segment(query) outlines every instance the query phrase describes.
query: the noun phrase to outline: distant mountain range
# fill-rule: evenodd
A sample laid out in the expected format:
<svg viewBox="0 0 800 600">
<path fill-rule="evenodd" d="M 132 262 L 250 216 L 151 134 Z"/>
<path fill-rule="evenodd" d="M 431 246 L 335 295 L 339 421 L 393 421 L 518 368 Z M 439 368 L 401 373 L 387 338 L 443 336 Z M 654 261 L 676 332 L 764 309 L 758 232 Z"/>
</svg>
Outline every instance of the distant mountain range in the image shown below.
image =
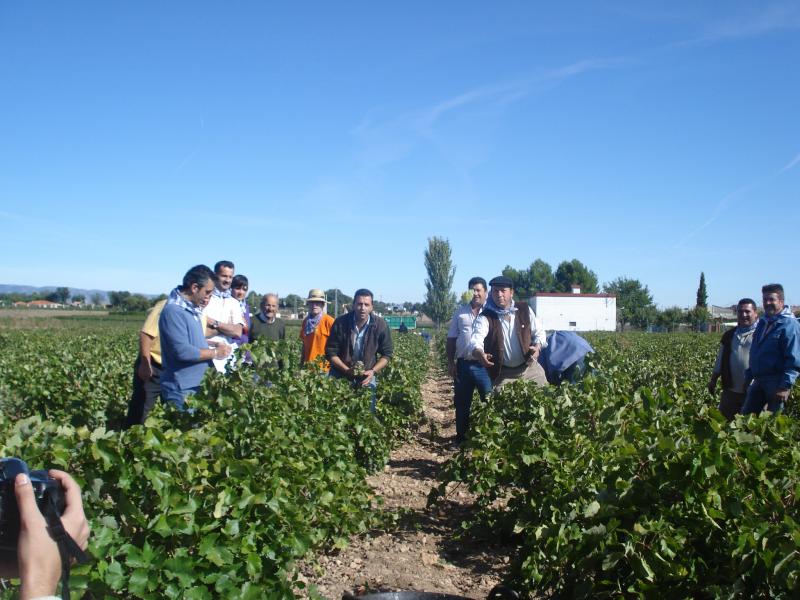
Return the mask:
<svg viewBox="0 0 800 600">
<path fill-rule="evenodd" d="M 42 295 L 46 295 L 56 290 L 57 287 L 67 287 L 69 286 L 51 286 L 39 287 L 23 285 L 7 284 L 0 284 L 0 294 L 18 293 L 27 294 L 38 293 Z M 109 302 L 109 295 L 110 291 L 94 289 L 86 289 L 69 287 L 71 296 L 83 295 L 87 302 L 91 302 L 92 298 L 95 294 L 100 294 L 101 298 L 101 302 L 105 304 Z M 153 298 L 157 295 L 149 294 L 140 294 L 148 298 Z M 137 292 L 130 292 L 134 294 Z"/>
</svg>

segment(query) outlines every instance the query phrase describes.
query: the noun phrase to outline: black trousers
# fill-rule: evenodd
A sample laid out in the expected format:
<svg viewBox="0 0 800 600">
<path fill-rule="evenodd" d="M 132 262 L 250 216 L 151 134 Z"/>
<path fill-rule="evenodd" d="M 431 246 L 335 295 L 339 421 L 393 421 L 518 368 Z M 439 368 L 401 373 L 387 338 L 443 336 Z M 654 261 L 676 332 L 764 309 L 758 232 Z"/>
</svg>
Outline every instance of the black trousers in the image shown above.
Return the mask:
<svg viewBox="0 0 800 600">
<path fill-rule="evenodd" d="M 129 404 L 124 426 L 126 429 L 138 424 L 143 424 L 149 413 L 155 405 L 156 400 L 161 397 L 161 390 L 160 379 L 162 372 L 162 367 L 151 359 L 151 364 L 153 373 L 153 377 L 148 381 L 142 380 L 137 373 L 142 359 L 140 355 L 135 362 L 134 366 L 133 381 L 133 392 Z"/>
</svg>

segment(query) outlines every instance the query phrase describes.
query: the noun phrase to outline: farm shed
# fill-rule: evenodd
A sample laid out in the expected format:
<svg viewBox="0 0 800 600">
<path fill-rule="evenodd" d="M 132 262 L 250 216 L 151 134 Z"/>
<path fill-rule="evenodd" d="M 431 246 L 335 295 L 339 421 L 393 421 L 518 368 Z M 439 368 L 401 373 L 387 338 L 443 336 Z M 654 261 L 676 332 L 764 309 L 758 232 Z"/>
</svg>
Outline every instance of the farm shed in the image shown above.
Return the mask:
<svg viewBox="0 0 800 600">
<path fill-rule="evenodd" d="M 529 304 L 543 324 L 545 330 L 596 331 L 616 331 L 616 296 L 609 294 L 581 294 L 579 288 L 574 288 L 572 293 L 537 293 L 529 300 Z"/>
<path fill-rule="evenodd" d="M 58 303 L 46 300 L 34 300 L 29 302 L 28 302 L 27 306 L 33 308 L 44 308 L 51 309 L 60 308 L 64 308 L 63 304 Z"/>
</svg>

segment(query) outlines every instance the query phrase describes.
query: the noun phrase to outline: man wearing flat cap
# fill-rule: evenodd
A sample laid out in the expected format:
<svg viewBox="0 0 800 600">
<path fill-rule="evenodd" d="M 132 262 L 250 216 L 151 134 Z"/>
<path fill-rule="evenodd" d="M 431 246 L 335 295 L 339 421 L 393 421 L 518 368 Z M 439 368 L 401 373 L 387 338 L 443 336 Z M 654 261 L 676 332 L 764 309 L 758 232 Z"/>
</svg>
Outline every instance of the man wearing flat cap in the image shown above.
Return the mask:
<svg viewBox="0 0 800 600">
<path fill-rule="evenodd" d="M 495 390 L 512 380 L 531 380 L 542 386 L 547 386 L 546 374 L 537 359 L 542 348 L 546 346 L 545 331 L 531 308 L 525 303 L 515 303 L 513 299 L 513 282 L 509 277 L 497 276 L 490 281 L 490 297 L 479 316 L 475 319 L 468 349 L 474 358 L 486 368 Z"/>
</svg>

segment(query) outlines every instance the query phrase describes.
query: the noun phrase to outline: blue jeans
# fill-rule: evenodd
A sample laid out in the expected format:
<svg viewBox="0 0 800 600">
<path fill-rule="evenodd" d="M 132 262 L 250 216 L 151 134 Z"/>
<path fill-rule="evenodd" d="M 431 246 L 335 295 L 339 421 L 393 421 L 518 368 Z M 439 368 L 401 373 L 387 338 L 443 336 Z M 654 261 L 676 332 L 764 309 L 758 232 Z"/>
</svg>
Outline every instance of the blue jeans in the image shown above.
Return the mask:
<svg viewBox="0 0 800 600">
<path fill-rule="evenodd" d="M 371 388 L 371 392 L 370 411 L 376 415 L 377 399 L 376 393 L 377 383 L 375 376 L 373 376 L 371 380 L 366 386 Z M 329 372 L 329 376 L 339 379 L 349 379 L 337 371 L 335 368 L 331 367 Z M 360 382 L 350 380 L 354 389 L 358 389 L 362 387 Z"/>
<path fill-rule="evenodd" d="M 493 387 L 487 371 L 478 361 L 462 359 L 458 359 L 456 365 L 456 377 L 454 383 L 454 400 L 456 416 L 456 440 L 460 442 L 464 440 L 468 431 L 473 393 L 476 387 L 482 402 Z"/>
<path fill-rule="evenodd" d="M 782 376 L 776 376 L 774 377 L 765 377 L 754 379 L 748 388 L 746 398 L 741 410 L 741 414 L 745 415 L 754 413 L 758 414 L 766 407 L 771 413 L 778 413 L 783 411 L 784 403 L 776 398 L 775 395 L 782 383 Z"/>
<path fill-rule="evenodd" d="M 161 387 L 161 393 L 163 401 L 172 404 L 178 411 L 186 411 L 185 400 L 189 395 L 194 395 L 199 390 L 199 386 L 186 389 L 180 389 L 172 382 L 162 382 Z"/>
</svg>

